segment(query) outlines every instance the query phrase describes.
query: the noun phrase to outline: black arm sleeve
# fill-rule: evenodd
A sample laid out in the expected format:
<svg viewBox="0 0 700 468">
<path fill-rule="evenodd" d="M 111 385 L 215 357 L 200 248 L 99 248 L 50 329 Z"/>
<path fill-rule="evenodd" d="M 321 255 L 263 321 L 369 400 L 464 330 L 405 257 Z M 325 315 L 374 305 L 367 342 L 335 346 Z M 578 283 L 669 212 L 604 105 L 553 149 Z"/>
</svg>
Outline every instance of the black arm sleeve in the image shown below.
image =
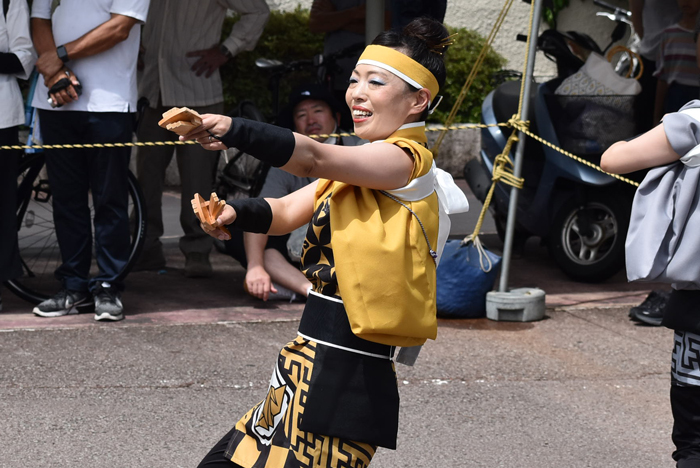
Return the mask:
<svg viewBox="0 0 700 468">
<path fill-rule="evenodd" d="M 246 199 L 237 199 L 227 203 L 233 207 L 236 212 L 236 218 L 231 226 L 247 232 L 266 234 L 269 230 L 272 223 L 273 215 L 271 207 L 265 199 L 261 198 L 250 198 Z"/>
<path fill-rule="evenodd" d="M 23 72 L 23 67 L 19 59 L 16 54 L 7 52 L 8 53 L 4 53 L 0 52 L 0 74 L 14 74 Z"/>
<path fill-rule="evenodd" d="M 219 139 L 228 147 L 234 147 L 274 167 L 284 166 L 292 156 L 295 146 L 295 139 L 292 131 L 266 123 L 240 118 L 233 118 L 231 128 Z"/>
</svg>

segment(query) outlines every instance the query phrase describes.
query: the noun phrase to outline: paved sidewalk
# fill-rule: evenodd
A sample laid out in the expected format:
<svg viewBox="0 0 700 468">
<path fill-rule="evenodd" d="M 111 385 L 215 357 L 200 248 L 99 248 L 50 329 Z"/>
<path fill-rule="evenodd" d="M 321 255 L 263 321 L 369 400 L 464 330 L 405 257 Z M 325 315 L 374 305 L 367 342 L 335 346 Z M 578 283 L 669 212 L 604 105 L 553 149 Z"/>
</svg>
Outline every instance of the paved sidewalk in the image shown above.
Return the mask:
<svg viewBox="0 0 700 468">
<path fill-rule="evenodd" d="M 247 295 L 243 289 L 244 269 L 233 259 L 214 250 L 211 257 L 215 270 L 213 279 L 187 279 L 182 273 L 185 260 L 178 247 L 177 241 L 182 232 L 179 225 L 179 195 L 174 192 L 167 192 L 164 198 L 165 232 L 164 242 L 168 268 L 160 272 L 135 272 L 128 276 L 124 298 L 126 319 L 121 325 L 152 323 L 208 323 L 220 321 L 285 320 L 299 318 L 303 305 L 280 302 L 262 302 Z M 510 287 L 540 287 L 546 292 L 547 308 L 605 308 L 640 304 L 654 285 L 628 283 L 623 271 L 603 283 L 595 284 L 578 283 L 567 278 L 548 256 L 546 248 L 539 245 L 539 240 L 535 238 L 529 240 L 522 255 L 515 254 L 511 261 Z M 90 313 L 51 319 L 39 318 L 30 313 L 32 307 L 3 289 L 3 310 L 0 314 L 0 329 L 48 327 L 96 326 Z M 478 217 L 481 205 L 470 192 L 463 180 L 457 180 L 470 200 L 471 212 L 453 218 L 452 238 L 461 238 L 471 233 Z M 492 218 L 488 215 L 482 231 L 482 242 L 496 253 L 501 254 L 502 244 L 496 234 Z"/>
</svg>

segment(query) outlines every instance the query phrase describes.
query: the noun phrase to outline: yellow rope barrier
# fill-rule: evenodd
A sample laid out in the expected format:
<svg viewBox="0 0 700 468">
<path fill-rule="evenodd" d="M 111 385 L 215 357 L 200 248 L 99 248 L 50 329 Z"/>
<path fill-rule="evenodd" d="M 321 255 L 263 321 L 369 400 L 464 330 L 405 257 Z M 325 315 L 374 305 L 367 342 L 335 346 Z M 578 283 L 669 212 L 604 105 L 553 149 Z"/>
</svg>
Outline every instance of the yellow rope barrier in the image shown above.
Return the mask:
<svg viewBox="0 0 700 468">
<path fill-rule="evenodd" d="M 513 172 L 513 163 L 509 156 L 512 145 L 519 140 L 516 133 L 518 131 L 514 128 L 511 134 L 507 141 L 504 151 L 495 158 L 492 176 L 492 183 L 485 199 L 473 233 L 463 239 L 462 244 L 473 243 L 479 254 L 479 260 L 482 271 L 487 272 L 491 271 L 492 267 L 492 262 L 479 238 L 479 234 L 489 206 L 491 202 L 496 185 L 499 181 L 518 188 L 522 188 L 524 183 L 524 179 L 516 177 Z"/>
<path fill-rule="evenodd" d="M 482 210 L 478 219 L 473 233 L 464 240 L 465 243 L 478 237 L 495 189 L 496 183 L 500 181 L 504 183 L 518 188 L 522 188 L 524 183 L 524 179 L 516 177 L 513 172 L 513 163 L 509 156 L 512 145 L 519 140 L 516 133 L 518 129 L 514 129 L 508 139 L 503 152 L 496 157 L 494 161 L 494 165 L 492 175 L 492 183 L 485 199 L 483 203 Z"/>
<path fill-rule="evenodd" d="M 112 143 L 76 144 L 36 145 L 0 145 L 0 150 L 52 149 L 85 149 L 102 148 L 125 147 L 146 147 L 176 145 L 184 145 L 197 144 L 195 140 L 183 141 L 174 140 L 174 141 L 138 142 Z M 426 132 L 432 132 L 449 130 L 478 129 L 493 127 L 505 127 L 509 125 L 505 123 L 499 123 L 495 124 L 461 124 L 448 127 L 442 126 L 431 128 L 426 128 Z M 322 138 L 355 136 L 355 133 L 333 133 L 329 134 L 308 135 L 309 137 L 317 139 Z"/>
<path fill-rule="evenodd" d="M 639 183 L 618 175 L 607 172 L 598 166 L 563 149 L 558 147 L 529 131 L 527 126 L 528 122 L 522 121 L 514 117 L 506 123 L 488 124 L 467 124 L 453 125 L 448 127 L 442 126 L 427 128 L 427 132 L 462 130 L 465 129 L 478 129 L 496 127 L 507 127 L 523 131 L 526 135 L 571 158 L 578 162 L 590 167 L 617 179 L 635 186 L 639 186 Z M 0 150 L 53 149 L 109 148 L 114 147 L 150 147 L 157 146 L 198 144 L 194 141 L 157 141 L 155 142 L 144 142 L 77 144 L 47 145 L 0 145 Z M 331 137 L 354 136 L 354 133 L 335 133 L 331 134 L 309 135 L 313 138 L 326 138 Z M 510 177 L 506 175 L 505 178 Z"/>
<path fill-rule="evenodd" d="M 168 141 L 146 142 L 107 143 L 81 144 L 66 144 L 44 145 L 4 145 L 0 146 L 0 150 L 15 150 L 38 149 L 83 149 L 106 148 L 131 147 L 135 147 L 179 145 L 197 144 L 197 142 L 193 140 L 191 141 Z"/>
<path fill-rule="evenodd" d="M 529 122 L 522 121 L 521 117 L 526 79 L 529 79 L 527 73 L 527 53 L 526 55 L 522 76 L 518 108 L 517 113 L 508 121 L 508 125 L 513 129 L 502 153 L 495 158 L 492 176 L 492 182 L 483 204 L 481 212 L 473 233 L 465 238 L 461 243 L 466 244 L 471 242 L 477 250 L 482 271 L 489 272 L 492 267 L 492 263 L 483 245 L 478 237 L 485 217 L 491 202 L 496 185 L 499 181 L 521 189 L 525 179 L 515 176 L 513 163 L 509 155 L 513 144 L 519 140 L 517 132 L 529 128 Z M 529 51 L 532 38 L 532 22 L 535 3 L 531 3 L 528 37 L 526 50 Z"/>
<path fill-rule="evenodd" d="M 452 109 L 445 122 L 445 127 L 451 126 L 462 103 L 475 79 L 480 68 L 493 42 L 513 3 L 513 0 L 506 0 L 504 5 L 485 43 L 480 52 L 479 56 L 474 64 Z M 435 158 L 438 156 L 439 148 L 447 132 L 445 129 L 438 137 L 431 150 Z"/>
<path fill-rule="evenodd" d="M 621 181 L 637 187 L 641 184 L 637 182 L 617 174 L 606 172 L 599 166 L 593 163 L 571 153 L 557 146 L 534 134 L 528 130 L 522 131 L 528 136 L 553 149 L 573 159 L 578 162 Z"/>
</svg>

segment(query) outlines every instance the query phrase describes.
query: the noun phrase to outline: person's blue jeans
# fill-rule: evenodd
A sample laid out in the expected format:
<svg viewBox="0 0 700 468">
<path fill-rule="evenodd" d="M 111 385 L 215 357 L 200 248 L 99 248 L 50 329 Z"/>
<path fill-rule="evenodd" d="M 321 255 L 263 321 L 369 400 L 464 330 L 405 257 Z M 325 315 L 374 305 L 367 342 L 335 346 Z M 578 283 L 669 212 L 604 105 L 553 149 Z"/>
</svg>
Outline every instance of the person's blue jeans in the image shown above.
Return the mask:
<svg viewBox="0 0 700 468">
<path fill-rule="evenodd" d="M 53 201 L 54 222 L 63 264 L 54 273 L 65 289 L 77 291 L 94 291 L 100 283 L 106 282 L 119 291 L 123 289 L 123 282 L 117 277 L 128 261 L 130 250 L 128 203 L 128 167 L 131 147 L 119 148 L 69 149 L 46 150 L 46 163 Z M 128 142 L 132 141 L 133 117 L 132 113 L 39 110 L 42 140 L 44 144 L 106 143 Z M 92 226 L 94 222 L 94 230 L 96 259 L 99 271 L 96 277 L 89 278 L 92 255 Z M 94 218 L 92 221 L 88 203 L 91 195 L 94 208 Z"/>
</svg>

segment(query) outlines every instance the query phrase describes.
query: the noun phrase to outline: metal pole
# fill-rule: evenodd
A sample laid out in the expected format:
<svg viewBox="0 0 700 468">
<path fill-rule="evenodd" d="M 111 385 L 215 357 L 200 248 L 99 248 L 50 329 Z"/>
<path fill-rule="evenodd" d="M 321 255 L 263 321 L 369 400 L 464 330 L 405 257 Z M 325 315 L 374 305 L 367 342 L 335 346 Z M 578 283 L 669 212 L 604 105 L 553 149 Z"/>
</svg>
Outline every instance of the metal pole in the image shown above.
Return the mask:
<svg viewBox="0 0 700 468">
<path fill-rule="evenodd" d="M 537 46 L 537 40 L 542 10 L 542 6 L 543 0 L 534 0 L 534 9 L 530 33 L 531 35 L 530 40 L 525 74 L 522 78 L 524 81 L 524 97 L 522 107 L 521 119 L 524 121 L 528 120 L 530 108 L 530 96 Z M 499 292 L 508 292 L 508 281 L 513 239 L 515 229 L 519 189 L 512 187 L 510 197 L 504 246 L 502 267 L 499 285 Z M 523 132 L 519 132 L 519 141 L 517 147 L 514 164 L 514 176 L 520 177 L 522 170 L 522 163 L 525 146 L 525 140 L 526 136 Z"/>
<path fill-rule="evenodd" d="M 385 0 L 367 0 L 365 8 L 366 8 L 365 33 L 365 40 L 366 46 L 370 44 L 378 34 L 384 31 L 385 15 Z"/>
</svg>

